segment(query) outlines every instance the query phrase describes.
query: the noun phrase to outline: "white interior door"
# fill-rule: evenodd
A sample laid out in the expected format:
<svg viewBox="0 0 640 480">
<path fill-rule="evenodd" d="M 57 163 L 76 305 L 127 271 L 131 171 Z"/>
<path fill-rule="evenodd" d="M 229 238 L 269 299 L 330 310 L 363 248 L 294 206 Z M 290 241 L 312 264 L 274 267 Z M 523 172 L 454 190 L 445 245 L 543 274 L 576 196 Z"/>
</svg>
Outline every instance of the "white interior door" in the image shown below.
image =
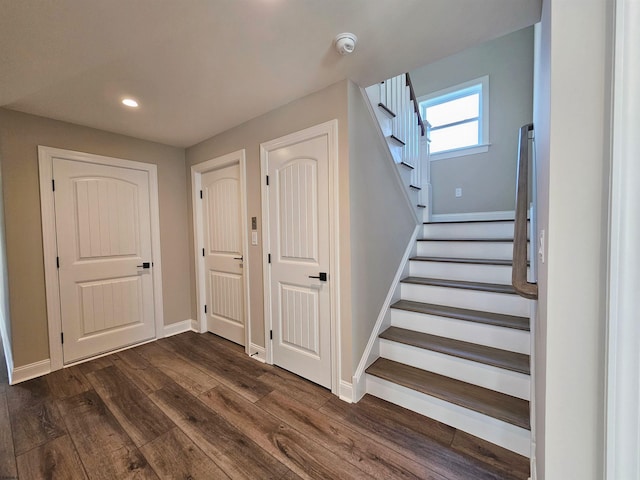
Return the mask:
<svg viewBox="0 0 640 480">
<path fill-rule="evenodd" d="M 272 352 L 274 363 L 301 376 L 331 389 L 331 297 L 328 283 L 331 279 L 329 268 L 330 264 L 329 227 L 329 149 L 328 135 L 324 134 L 268 151 L 266 159 L 267 173 L 269 177 L 268 198 L 270 264 L 270 299 L 273 334 Z"/>
<path fill-rule="evenodd" d="M 155 334 L 154 298 L 152 268 L 149 172 L 127 168 L 102 165 L 72 160 L 53 158 L 56 232 L 59 262 L 60 302 L 64 364 L 153 338 Z"/>
<path fill-rule="evenodd" d="M 202 219 L 204 243 L 203 251 L 205 264 L 206 311 L 207 327 L 209 331 L 242 345 L 245 345 L 245 330 L 242 223 L 241 207 L 240 166 L 236 164 L 204 173 L 200 177 L 203 195 Z"/>
</svg>

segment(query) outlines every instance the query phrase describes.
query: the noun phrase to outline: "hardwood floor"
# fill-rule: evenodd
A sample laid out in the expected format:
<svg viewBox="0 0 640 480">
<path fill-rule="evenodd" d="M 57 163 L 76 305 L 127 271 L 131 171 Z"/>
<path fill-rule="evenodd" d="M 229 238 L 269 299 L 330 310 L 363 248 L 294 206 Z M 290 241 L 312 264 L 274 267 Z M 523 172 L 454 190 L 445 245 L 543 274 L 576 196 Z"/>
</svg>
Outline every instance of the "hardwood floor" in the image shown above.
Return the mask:
<svg viewBox="0 0 640 480">
<path fill-rule="evenodd" d="M 15 386 L 8 386 L 3 358 L 0 367 L 0 479 L 124 479 L 128 478 L 197 479 L 427 479 L 438 480 L 527 479 L 528 459 L 496 447 L 484 441 L 369 395 L 355 405 L 342 402 L 328 391 L 279 368 L 265 365 L 247 357 L 241 347 L 211 334 L 200 335 L 188 332 L 65 369 Z"/>
</svg>

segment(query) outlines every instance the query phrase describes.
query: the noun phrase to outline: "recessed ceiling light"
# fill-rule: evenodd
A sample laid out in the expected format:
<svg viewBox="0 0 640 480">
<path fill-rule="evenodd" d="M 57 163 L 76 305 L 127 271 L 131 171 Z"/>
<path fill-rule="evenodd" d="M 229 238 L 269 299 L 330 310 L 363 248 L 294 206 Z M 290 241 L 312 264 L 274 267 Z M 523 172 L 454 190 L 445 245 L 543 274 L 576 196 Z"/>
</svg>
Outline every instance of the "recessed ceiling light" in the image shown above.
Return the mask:
<svg viewBox="0 0 640 480">
<path fill-rule="evenodd" d="M 122 103 L 127 106 L 130 107 L 134 108 L 139 106 L 138 102 L 135 100 L 131 98 L 126 98 L 122 100 Z"/>
</svg>

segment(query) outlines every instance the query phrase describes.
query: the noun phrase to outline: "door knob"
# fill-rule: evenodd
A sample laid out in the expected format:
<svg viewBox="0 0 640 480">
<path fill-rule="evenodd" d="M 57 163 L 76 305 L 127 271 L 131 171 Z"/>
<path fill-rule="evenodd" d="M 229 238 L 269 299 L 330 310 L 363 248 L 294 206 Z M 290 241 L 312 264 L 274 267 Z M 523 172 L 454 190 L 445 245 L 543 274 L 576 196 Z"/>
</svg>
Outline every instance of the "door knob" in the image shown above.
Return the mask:
<svg viewBox="0 0 640 480">
<path fill-rule="evenodd" d="M 137 265 L 138 268 L 149 269 L 151 267 L 151 263 L 149 262 L 144 262 L 140 265 Z"/>
<path fill-rule="evenodd" d="M 243 260 L 243 256 L 239 256 L 241 257 L 232 257 L 237 260 L 241 260 L 241 261 Z"/>
<path fill-rule="evenodd" d="M 318 276 L 309 276 L 309 278 L 313 278 L 318 279 L 321 281 L 327 281 L 327 273 L 325 272 L 320 272 Z"/>
</svg>

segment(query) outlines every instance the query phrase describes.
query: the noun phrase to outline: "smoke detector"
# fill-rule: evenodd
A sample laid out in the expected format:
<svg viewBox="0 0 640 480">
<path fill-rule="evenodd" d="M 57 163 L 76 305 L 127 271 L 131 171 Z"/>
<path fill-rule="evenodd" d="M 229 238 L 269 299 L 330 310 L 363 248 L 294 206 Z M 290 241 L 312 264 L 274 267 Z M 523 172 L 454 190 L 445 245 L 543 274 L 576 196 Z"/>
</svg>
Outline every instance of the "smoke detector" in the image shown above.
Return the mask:
<svg viewBox="0 0 640 480">
<path fill-rule="evenodd" d="M 351 33 L 341 33 L 336 36 L 334 42 L 335 47 L 339 54 L 344 56 L 349 54 L 353 52 L 355 48 L 357 42 L 357 38 L 355 34 Z"/>
</svg>

